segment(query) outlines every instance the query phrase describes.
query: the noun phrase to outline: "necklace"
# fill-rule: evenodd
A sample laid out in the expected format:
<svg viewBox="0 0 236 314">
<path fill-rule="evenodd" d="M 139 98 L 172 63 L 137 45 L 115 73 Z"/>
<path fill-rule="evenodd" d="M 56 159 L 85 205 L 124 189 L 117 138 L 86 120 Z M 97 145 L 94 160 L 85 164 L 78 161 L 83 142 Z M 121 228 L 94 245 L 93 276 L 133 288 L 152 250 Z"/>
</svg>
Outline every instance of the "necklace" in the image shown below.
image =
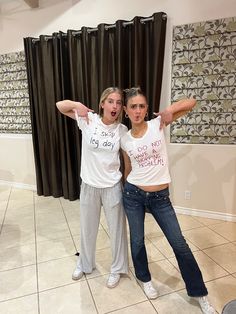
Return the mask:
<svg viewBox="0 0 236 314">
<path fill-rule="evenodd" d="M 146 121 L 143 125 L 134 129 L 132 127 L 131 131 L 131 135 L 136 138 L 141 138 L 146 132 L 147 128 L 147 124 Z"/>
</svg>

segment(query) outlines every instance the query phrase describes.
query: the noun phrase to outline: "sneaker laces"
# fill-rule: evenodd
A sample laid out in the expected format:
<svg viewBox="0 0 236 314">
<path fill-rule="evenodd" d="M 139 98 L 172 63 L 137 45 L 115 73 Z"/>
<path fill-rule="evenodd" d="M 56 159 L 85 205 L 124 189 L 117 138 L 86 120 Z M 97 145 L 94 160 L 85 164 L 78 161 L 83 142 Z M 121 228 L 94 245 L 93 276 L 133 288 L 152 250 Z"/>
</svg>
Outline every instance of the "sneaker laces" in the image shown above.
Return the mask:
<svg viewBox="0 0 236 314">
<path fill-rule="evenodd" d="M 197 299 L 199 303 L 204 314 L 215 314 L 215 311 L 213 307 L 209 301 L 206 296 L 202 296 L 204 297 L 198 297 Z"/>
<path fill-rule="evenodd" d="M 112 288 L 116 286 L 119 282 L 120 278 L 120 274 L 116 273 L 111 273 L 108 278 L 107 282 L 107 286 L 110 288 Z"/>
<path fill-rule="evenodd" d="M 153 286 L 152 282 L 150 281 L 145 283 L 144 284 L 144 290 L 152 292 L 156 292 L 156 290 Z"/>
<path fill-rule="evenodd" d="M 116 273 L 112 273 L 109 275 L 108 282 L 108 283 L 112 283 L 118 281 L 120 278 L 120 274 Z"/>
<path fill-rule="evenodd" d="M 150 289 L 154 288 L 153 287 L 151 281 L 144 283 L 145 288 Z"/>
<path fill-rule="evenodd" d="M 120 277 L 120 275 L 115 273 L 111 273 L 109 276 L 109 279 L 113 279 L 111 280 L 116 279 L 119 277 Z"/>
<path fill-rule="evenodd" d="M 144 291 L 148 298 L 153 299 L 157 298 L 157 291 L 153 286 L 152 282 L 151 281 L 143 283 L 143 287 Z"/>
</svg>

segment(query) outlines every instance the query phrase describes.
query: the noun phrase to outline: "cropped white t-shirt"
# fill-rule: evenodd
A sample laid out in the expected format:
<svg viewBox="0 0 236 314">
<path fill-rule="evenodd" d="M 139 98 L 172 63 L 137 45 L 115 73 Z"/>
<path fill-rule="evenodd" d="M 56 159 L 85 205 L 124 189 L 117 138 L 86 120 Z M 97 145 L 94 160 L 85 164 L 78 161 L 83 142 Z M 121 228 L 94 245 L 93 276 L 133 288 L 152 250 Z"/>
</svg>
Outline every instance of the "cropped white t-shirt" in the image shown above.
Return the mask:
<svg viewBox="0 0 236 314">
<path fill-rule="evenodd" d="M 136 138 L 132 136 L 130 130 L 122 137 L 121 142 L 121 147 L 127 154 L 130 157 L 132 169 L 127 178 L 127 181 L 132 184 L 139 186 L 148 186 L 164 184 L 169 183 L 171 180 L 168 167 L 168 160 L 165 140 L 164 133 L 163 129 L 159 131 L 160 123 L 160 116 L 147 122 L 147 129 L 144 135 L 140 138 Z"/>
<path fill-rule="evenodd" d="M 102 121 L 100 116 L 94 113 L 89 112 L 88 114 L 89 120 L 89 124 L 84 118 L 78 117 L 77 121 L 78 126 L 82 132 L 82 145 L 81 168 L 81 179 L 87 184 L 94 187 L 101 188 L 111 187 L 117 183 L 121 179 L 119 151 L 120 147 L 120 139 L 127 131 L 127 127 L 120 123 L 115 123 L 111 125 L 105 125 Z"/>
</svg>

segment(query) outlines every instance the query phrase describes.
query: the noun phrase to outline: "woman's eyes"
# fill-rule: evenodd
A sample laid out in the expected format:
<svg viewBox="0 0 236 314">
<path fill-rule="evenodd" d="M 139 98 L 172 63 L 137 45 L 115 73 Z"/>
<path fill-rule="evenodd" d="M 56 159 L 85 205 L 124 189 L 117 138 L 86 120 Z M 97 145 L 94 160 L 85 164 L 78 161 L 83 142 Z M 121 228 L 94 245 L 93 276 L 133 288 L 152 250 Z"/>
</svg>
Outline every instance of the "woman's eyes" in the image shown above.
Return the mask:
<svg viewBox="0 0 236 314">
<path fill-rule="evenodd" d="M 145 107 L 145 105 L 143 104 L 139 104 L 141 105 L 131 105 L 131 107 L 130 105 L 131 109 L 138 109 L 136 108 L 144 109 Z"/>
<path fill-rule="evenodd" d="M 114 101 L 110 100 L 108 100 L 108 103 L 111 104 L 116 103 Z M 117 102 L 117 105 L 121 105 L 122 103 L 121 102 Z"/>
</svg>

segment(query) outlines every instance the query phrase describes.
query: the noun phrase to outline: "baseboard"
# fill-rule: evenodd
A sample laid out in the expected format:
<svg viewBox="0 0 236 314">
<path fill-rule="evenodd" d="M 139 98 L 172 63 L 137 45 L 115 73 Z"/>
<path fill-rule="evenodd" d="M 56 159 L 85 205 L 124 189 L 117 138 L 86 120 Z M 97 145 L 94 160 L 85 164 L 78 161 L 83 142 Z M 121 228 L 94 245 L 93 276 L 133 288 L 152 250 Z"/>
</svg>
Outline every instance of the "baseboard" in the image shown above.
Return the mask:
<svg viewBox="0 0 236 314">
<path fill-rule="evenodd" d="M 182 207 L 174 206 L 175 210 L 177 214 L 183 214 L 193 216 L 205 217 L 206 218 L 222 220 L 227 221 L 236 222 L 236 215 L 220 212 L 209 211 L 205 210 L 194 209 L 190 208 L 186 208 Z"/>
<path fill-rule="evenodd" d="M 177 214 L 181 214 L 193 216 L 203 217 L 212 219 L 216 219 L 226 221 L 236 222 L 236 215 L 224 213 L 222 212 L 218 212 L 203 210 L 188 208 L 181 207 L 177 206 L 173 206 Z M 36 185 L 32 185 L 21 183 L 0 180 L 0 185 L 3 185 L 15 188 L 30 190 L 36 191 Z"/>
<path fill-rule="evenodd" d="M 32 185 L 21 183 L 16 182 L 12 182 L 8 181 L 0 180 L 0 185 L 3 185 L 11 187 L 20 189 L 31 190 L 36 191 L 36 185 Z"/>
</svg>

